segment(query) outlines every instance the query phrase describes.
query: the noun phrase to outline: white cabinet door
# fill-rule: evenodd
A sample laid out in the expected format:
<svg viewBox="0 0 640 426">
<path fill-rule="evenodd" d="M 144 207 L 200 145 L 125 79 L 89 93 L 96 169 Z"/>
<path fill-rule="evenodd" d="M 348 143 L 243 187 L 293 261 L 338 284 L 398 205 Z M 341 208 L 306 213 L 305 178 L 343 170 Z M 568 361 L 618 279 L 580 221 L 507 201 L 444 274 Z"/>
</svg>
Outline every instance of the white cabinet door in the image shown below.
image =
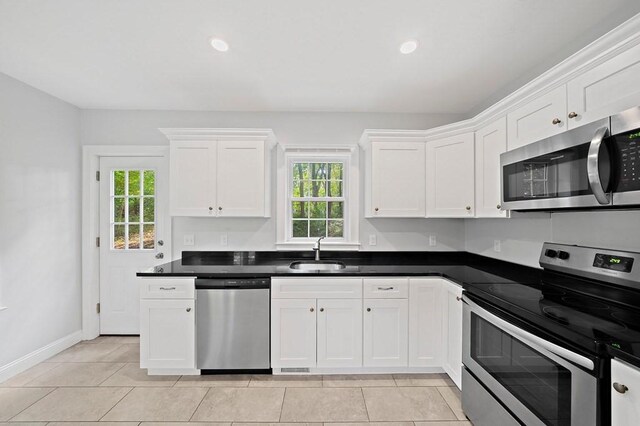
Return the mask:
<svg viewBox="0 0 640 426">
<path fill-rule="evenodd" d="M 215 173 L 217 152 L 216 151 L 216 141 L 202 141 L 184 142 L 171 142 L 170 151 L 170 215 L 175 216 L 215 216 L 216 190 Z"/>
<path fill-rule="evenodd" d="M 611 426 L 626 426 L 638 423 L 638 419 L 640 419 L 640 369 L 617 359 L 612 359 L 611 364 Z M 620 389 L 620 385 L 626 386 L 627 390 L 623 393 L 618 392 L 613 386 L 617 382 Z"/>
<path fill-rule="evenodd" d="M 364 313 L 363 366 L 368 367 L 396 367 L 407 366 L 408 344 L 408 299 L 364 299 Z"/>
<path fill-rule="evenodd" d="M 623 111 L 627 109 L 640 105 L 640 45 L 637 45 L 571 80 L 567 85 L 568 107 L 567 121 L 570 129 Z"/>
<path fill-rule="evenodd" d="M 476 194 L 475 217 L 507 217 L 507 212 L 501 208 L 501 183 L 500 154 L 507 150 L 506 117 L 502 117 L 494 122 L 476 131 L 475 144 L 475 174 Z"/>
<path fill-rule="evenodd" d="M 562 132 L 567 130 L 566 118 L 567 104 L 567 99 L 566 86 L 563 85 L 546 94 L 535 99 L 509 114 L 507 118 L 508 145 L 508 149 L 511 150 Z"/>
<path fill-rule="evenodd" d="M 443 368 L 459 388 L 461 388 L 462 360 L 462 319 L 463 315 L 462 298 L 462 288 L 445 280 L 442 280 L 443 286 L 443 346 L 444 350 L 443 363 Z"/>
<path fill-rule="evenodd" d="M 193 299 L 180 299 L 176 300 L 166 299 L 141 299 L 140 304 L 141 309 L 140 326 L 140 360 L 141 368 L 156 369 L 174 368 L 187 369 L 195 369 L 195 304 Z"/>
<path fill-rule="evenodd" d="M 272 299 L 271 304 L 271 360 L 272 368 L 303 367 L 311 368 L 316 366 L 316 299 Z"/>
<path fill-rule="evenodd" d="M 427 217 L 472 217 L 474 213 L 474 133 L 466 133 L 451 137 L 427 142 L 426 148 L 427 168 Z"/>
<path fill-rule="evenodd" d="M 371 181 L 369 182 L 371 194 L 370 206 L 368 208 L 367 217 L 425 217 L 425 147 L 424 142 L 373 142 L 371 148 Z"/>
<path fill-rule="evenodd" d="M 217 144 L 217 206 L 218 216 L 231 216 L 236 217 L 243 216 L 258 217 L 265 216 L 265 149 L 263 141 L 219 140 Z"/>
<path fill-rule="evenodd" d="M 317 304 L 318 309 L 317 320 L 317 367 L 362 367 L 362 299 L 318 299 Z"/>
<path fill-rule="evenodd" d="M 410 279 L 409 294 L 409 367 L 439 367 L 442 363 L 441 357 L 442 347 L 442 301 L 442 280 L 433 278 Z"/>
</svg>

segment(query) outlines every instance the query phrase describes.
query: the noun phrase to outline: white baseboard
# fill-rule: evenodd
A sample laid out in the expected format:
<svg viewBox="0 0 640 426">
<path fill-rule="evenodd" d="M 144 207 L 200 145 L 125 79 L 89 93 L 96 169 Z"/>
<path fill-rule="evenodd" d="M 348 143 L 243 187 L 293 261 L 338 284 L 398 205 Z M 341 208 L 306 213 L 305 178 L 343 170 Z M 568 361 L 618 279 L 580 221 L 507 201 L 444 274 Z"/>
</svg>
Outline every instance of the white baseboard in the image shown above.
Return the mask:
<svg viewBox="0 0 640 426">
<path fill-rule="evenodd" d="M 77 331 L 61 338 L 43 347 L 31 352 L 16 360 L 10 363 L 0 367 L 0 383 L 1 383 L 22 372 L 43 361 L 74 345 L 82 340 L 82 331 Z"/>
<path fill-rule="evenodd" d="M 406 374 L 410 373 L 414 374 L 425 373 L 443 373 L 446 371 L 441 367 L 361 367 L 339 368 L 320 368 L 315 367 L 306 369 L 309 371 L 287 371 L 287 369 L 279 368 L 273 368 L 272 371 L 274 375 L 320 375 L 361 374 Z"/>
</svg>

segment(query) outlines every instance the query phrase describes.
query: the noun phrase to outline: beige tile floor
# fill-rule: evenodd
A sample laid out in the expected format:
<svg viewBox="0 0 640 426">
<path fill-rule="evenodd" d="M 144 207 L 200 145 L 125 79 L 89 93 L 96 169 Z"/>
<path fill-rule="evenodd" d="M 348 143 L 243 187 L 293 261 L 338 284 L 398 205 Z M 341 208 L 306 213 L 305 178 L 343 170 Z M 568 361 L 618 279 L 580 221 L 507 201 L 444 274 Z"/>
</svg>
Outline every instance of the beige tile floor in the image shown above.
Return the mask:
<svg viewBox="0 0 640 426">
<path fill-rule="evenodd" d="M 0 385 L 0 425 L 43 425 L 64 426 L 71 422 L 88 426 L 96 421 L 105 426 L 136 426 L 141 423 L 151 426 L 174 426 L 186 422 L 196 422 L 200 425 L 237 425 L 278 424 L 282 425 L 327 424 L 338 426 L 358 426 L 366 424 L 382 426 L 470 426 L 461 410 L 460 392 L 445 374 L 326 376 L 259 376 L 247 375 L 225 376 L 147 376 L 146 371 L 139 368 L 139 341 L 137 337 L 102 336 L 92 341 L 80 343 Z"/>
</svg>

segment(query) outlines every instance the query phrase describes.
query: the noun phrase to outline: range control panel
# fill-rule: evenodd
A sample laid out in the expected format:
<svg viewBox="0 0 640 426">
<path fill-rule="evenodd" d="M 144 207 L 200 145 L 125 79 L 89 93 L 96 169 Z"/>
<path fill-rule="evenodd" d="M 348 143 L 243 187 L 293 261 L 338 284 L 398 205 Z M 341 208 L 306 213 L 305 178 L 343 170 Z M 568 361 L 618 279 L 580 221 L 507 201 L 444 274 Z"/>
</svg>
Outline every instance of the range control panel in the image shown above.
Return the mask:
<svg viewBox="0 0 640 426">
<path fill-rule="evenodd" d="M 594 267 L 630 273 L 632 270 L 634 259 L 630 257 L 619 256 L 608 254 L 596 253 L 593 265 Z"/>
<path fill-rule="evenodd" d="M 614 136 L 615 143 L 618 156 L 619 167 L 616 192 L 624 192 L 640 190 L 640 128 L 632 131 L 624 133 Z"/>
</svg>

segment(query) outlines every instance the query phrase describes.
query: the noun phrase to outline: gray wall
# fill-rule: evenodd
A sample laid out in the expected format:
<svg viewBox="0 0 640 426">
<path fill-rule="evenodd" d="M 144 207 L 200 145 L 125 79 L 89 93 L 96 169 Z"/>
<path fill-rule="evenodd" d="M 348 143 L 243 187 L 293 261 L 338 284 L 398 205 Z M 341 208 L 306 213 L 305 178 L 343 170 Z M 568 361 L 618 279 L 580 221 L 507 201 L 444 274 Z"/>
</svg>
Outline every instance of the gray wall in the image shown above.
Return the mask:
<svg viewBox="0 0 640 426">
<path fill-rule="evenodd" d="M 0 312 L 0 367 L 81 329 L 80 241 L 81 165 L 79 135 L 80 111 L 73 106 L 0 73 L 0 237 L 0 305 L 8 308 Z"/>
</svg>

